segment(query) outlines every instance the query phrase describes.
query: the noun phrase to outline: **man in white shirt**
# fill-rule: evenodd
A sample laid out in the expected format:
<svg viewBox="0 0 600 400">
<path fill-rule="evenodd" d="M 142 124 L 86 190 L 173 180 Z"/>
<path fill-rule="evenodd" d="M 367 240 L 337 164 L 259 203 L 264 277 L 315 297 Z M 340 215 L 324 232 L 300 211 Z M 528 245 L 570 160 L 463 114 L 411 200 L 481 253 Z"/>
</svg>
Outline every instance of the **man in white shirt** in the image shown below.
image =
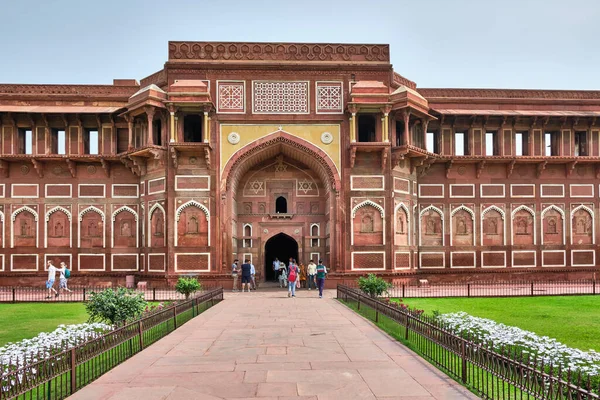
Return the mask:
<svg viewBox="0 0 600 400">
<path fill-rule="evenodd" d="M 275 281 L 277 281 L 279 277 L 280 269 L 280 262 L 277 257 L 276 259 L 273 261 L 273 269 L 275 277 Z"/>
<path fill-rule="evenodd" d="M 312 259 L 311 259 L 307 267 L 308 282 L 307 286 L 310 291 L 313 286 L 316 288 L 316 283 L 315 279 L 317 270 L 317 266 Z"/>
<path fill-rule="evenodd" d="M 56 298 L 57 297 L 59 296 L 58 292 L 53 288 L 56 276 L 57 268 L 53 265 L 52 261 L 48 261 L 47 263 L 48 269 L 48 279 L 46 282 L 46 287 L 48 290 L 48 295 L 46 298 L 48 299 L 52 297 L 52 293 L 54 292 Z"/>
<path fill-rule="evenodd" d="M 256 290 L 256 284 L 255 277 L 256 271 L 255 273 L 255 268 L 254 264 L 250 263 L 251 269 L 251 274 L 252 290 Z"/>
</svg>

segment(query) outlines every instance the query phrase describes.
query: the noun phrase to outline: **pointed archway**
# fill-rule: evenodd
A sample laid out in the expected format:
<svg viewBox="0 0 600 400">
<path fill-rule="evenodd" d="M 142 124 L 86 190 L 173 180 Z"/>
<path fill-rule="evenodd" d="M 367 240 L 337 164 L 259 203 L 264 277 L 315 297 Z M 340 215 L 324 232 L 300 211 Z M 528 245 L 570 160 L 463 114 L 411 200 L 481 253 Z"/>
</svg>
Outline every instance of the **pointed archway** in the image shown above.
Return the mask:
<svg viewBox="0 0 600 400">
<path fill-rule="evenodd" d="M 264 250 L 265 260 L 265 277 L 266 281 L 275 281 L 277 278 L 272 268 L 273 262 L 276 258 L 281 261 L 285 262 L 287 267 L 289 258 L 298 259 L 298 243 L 290 236 L 284 233 L 280 233 L 275 235 L 266 241 Z"/>
<path fill-rule="evenodd" d="M 340 262 L 342 220 L 339 199 L 341 184 L 338 170 L 332 159 L 314 144 L 284 131 L 279 130 L 248 144 L 233 154 L 223 167 L 220 182 L 221 205 L 219 213 L 222 217 L 220 223 L 222 235 L 221 248 L 223 272 L 235 257 L 248 257 L 259 262 L 254 262 L 257 271 L 265 271 L 265 276 L 272 278 L 272 258 L 269 262 L 264 252 L 267 239 L 273 230 L 293 236 L 299 247 L 297 251 L 300 256 L 323 258 L 334 269 Z M 287 176 L 282 180 L 293 181 L 292 187 L 270 186 L 269 181 L 278 180 L 273 174 L 264 181 L 250 182 L 252 187 L 247 186 L 249 175 L 272 163 L 275 173 L 283 172 L 286 176 L 287 167 L 301 171 L 302 177 Z M 323 240 L 309 240 L 311 223 L 317 223 L 321 228 L 319 232 Z M 286 201 L 286 212 L 278 214 L 276 199 L 283 195 Z M 240 229 L 245 224 L 252 224 L 252 237 L 245 237 Z M 277 169 L 277 165 L 282 165 L 282 169 Z M 311 195 L 311 187 L 315 193 Z"/>
</svg>

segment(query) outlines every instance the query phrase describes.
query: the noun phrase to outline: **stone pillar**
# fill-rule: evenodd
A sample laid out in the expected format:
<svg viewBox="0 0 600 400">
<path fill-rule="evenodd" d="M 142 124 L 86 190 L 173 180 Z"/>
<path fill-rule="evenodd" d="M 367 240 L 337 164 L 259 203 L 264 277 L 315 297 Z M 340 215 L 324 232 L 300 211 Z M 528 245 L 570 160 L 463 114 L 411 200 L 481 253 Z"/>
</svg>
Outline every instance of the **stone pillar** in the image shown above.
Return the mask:
<svg viewBox="0 0 600 400">
<path fill-rule="evenodd" d="M 404 138 L 404 142 L 406 145 L 410 145 L 411 143 L 409 131 L 410 110 L 405 110 L 403 114 L 404 124 L 404 135 L 403 133 Z"/>
<path fill-rule="evenodd" d="M 133 136 L 134 122 L 134 118 L 131 116 L 129 115 L 125 117 L 128 123 L 129 137 L 128 151 L 133 149 Z"/>
<path fill-rule="evenodd" d="M 175 112 L 176 110 L 175 108 L 172 104 L 168 106 L 168 110 L 170 114 L 170 142 L 172 143 L 176 141 L 176 126 L 175 122 L 176 122 Z"/>
<path fill-rule="evenodd" d="M 146 106 L 145 111 L 147 115 L 148 127 L 148 132 L 147 145 L 154 145 L 153 136 L 153 120 L 155 112 L 155 109 L 152 107 L 147 107 Z"/>
<path fill-rule="evenodd" d="M 204 128 L 203 130 L 204 134 L 203 141 L 205 143 L 209 143 L 210 139 L 210 121 L 211 119 L 208 112 L 205 111 L 203 120 L 204 124 Z"/>
<path fill-rule="evenodd" d="M 423 136 L 423 149 L 426 150 L 427 148 L 427 132 L 429 120 L 424 118 L 423 120 L 422 118 Z M 434 147 L 435 149 L 435 144 Z"/>
<path fill-rule="evenodd" d="M 353 112 L 350 119 L 350 135 L 351 143 L 355 143 L 356 141 L 356 114 L 357 113 Z"/>
</svg>

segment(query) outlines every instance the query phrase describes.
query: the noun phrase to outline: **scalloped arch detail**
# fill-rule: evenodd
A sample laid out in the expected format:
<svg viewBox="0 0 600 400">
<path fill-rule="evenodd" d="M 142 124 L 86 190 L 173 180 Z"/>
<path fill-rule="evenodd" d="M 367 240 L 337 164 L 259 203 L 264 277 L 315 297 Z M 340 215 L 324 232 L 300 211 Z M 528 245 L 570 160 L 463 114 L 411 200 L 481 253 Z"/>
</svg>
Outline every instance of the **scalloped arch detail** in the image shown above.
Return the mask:
<svg viewBox="0 0 600 400">
<path fill-rule="evenodd" d="M 371 206 L 377 209 L 380 213 L 382 218 L 384 218 L 384 211 L 383 207 L 376 203 L 370 200 L 366 200 L 362 202 L 353 207 L 352 212 L 351 214 L 353 219 L 356 215 L 356 212 L 361 208 L 367 206 Z"/>
<path fill-rule="evenodd" d="M 207 221 L 208 221 L 210 217 L 208 208 L 207 208 L 196 200 L 191 200 L 179 206 L 176 212 L 176 221 L 180 220 L 181 213 L 182 213 L 184 209 L 192 206 L 196 207 L 203 211 L 206 216 Z"/>
</svg>

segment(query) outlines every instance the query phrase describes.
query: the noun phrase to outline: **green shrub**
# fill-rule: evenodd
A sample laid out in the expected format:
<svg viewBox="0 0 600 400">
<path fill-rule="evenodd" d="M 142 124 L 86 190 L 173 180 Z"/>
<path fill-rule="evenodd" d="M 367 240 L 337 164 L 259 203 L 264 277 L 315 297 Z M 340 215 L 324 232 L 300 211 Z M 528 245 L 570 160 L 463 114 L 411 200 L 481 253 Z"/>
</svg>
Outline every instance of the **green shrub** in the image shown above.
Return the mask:
<svg viewBox="0 0 600 400">
<path fill-rule="evenodd" d="M 86 310 L 89 316 L 89 322 L 108 322 L 114 325 L 124 323 L 138 318 L 144 311 L 147 305 L 142 293 L 138 293 L 124 288 L 119 288 L 115 290 L 111 289 L 107 289 L 101 292 L 92 292 L 86 306 Z"/>
<path fill-rule="evenodd" d="M 187 300 L 190 296 L 190 295 L 201 289 L 201 285 L 196 278 L 192 278 L 180 277 L 175 287 L 176 292 L 184 295 Z"/>
<path fill-rule="evenodd" d="M 375 298 L 380 296 L 393 286 L 392 284 L 386 281 L 382 278 L 378 277 L 374 274 L 368 274 L 368 277 L 360 277 L 358 280 L 358 285 L 360 289 L 371 297 Z"/>
</svg>

